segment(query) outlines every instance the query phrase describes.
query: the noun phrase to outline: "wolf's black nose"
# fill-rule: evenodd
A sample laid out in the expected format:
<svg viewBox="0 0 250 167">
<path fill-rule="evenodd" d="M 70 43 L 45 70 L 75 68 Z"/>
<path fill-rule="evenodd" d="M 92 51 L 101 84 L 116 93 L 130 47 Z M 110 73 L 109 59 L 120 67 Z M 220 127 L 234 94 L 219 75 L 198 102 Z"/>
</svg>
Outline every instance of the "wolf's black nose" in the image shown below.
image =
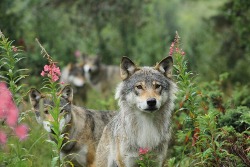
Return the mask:
<svg viewBox="0 0 250 167">
<path fill-rule="evenodd" d="M 150 107 L 154 107 L 156 104 L 156 99 L 154 98 L 151 98 L 147 99 L 147 105 Z"/>
</svg>

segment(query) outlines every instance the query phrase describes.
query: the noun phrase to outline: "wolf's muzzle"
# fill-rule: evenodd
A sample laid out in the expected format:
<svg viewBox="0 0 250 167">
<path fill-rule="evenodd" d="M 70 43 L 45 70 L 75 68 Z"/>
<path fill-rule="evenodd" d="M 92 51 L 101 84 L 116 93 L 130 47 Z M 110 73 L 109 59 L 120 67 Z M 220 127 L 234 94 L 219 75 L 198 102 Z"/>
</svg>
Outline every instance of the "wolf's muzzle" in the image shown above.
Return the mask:
<svg viewBox="0 0 250 167">
<path fill-rule="evenodd" d="M 150 107 L 155 107 L 156 105 L 156 99 L 154 98 L 151 98 L 147 99 L 147 105 Z"/>
<path fill-rule="evenodd" d="M 146 110 L 149 111 L 153 111 L 157 110 L 156 103 L 157 105 L 157 102 L 155 98 L 151 98 L 147 99 L 147 106 L 148 106 Z"/>
</svg>

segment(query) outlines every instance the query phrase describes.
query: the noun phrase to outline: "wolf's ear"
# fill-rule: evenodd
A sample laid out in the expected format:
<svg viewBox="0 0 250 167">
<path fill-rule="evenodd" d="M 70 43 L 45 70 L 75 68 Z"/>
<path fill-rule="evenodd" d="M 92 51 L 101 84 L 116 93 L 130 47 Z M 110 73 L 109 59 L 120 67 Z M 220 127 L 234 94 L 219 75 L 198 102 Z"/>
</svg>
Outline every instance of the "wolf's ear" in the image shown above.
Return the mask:
<svg viewBox="0 0 250 167">
<path fill-rule="evenodd" d="M 136 70 L 137 68 L 135 64 L 127 57 L 122 57 L 121 63 L 120 66 L 120 73 L 122 80 L 124 80 L 131 76 Z"/>
<path fill-rule="evenodd" d="M 155 69 L 156 69 L 162 73 L 167 77 L 170 78 L 172 77 L 173 61 L 172 57 L 170 56 L 169 56 L 165 58 L 158 63 L 155 67 Z"/>
<path fill-rule="evenodd" d="M 35 109 L 38 105 L 39 103 L 39 102 L 42 97 L 41 93 L 36 89 L 35 88 L 31 88 L 30 92 L 29 93 L 30 102 Z"/>
<path fill-rule="evenodd" d="M 73 100 L 73 90 L 71 86 L 70 85 L 66 85 L 60 92 L 60 93 L 62 97 L 70 102 L 74 101 Z"/>
</svg>

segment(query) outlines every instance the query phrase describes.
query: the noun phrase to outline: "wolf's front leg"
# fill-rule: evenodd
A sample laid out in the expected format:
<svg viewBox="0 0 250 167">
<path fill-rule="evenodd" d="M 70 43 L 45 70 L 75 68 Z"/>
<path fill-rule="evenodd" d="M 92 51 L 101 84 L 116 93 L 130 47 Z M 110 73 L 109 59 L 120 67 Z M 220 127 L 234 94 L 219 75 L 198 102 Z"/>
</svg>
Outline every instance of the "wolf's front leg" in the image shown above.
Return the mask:
<svg viewBox="0 0 250 167">
<path fill-rule="evenodd" d="M 111 154 L 108 158 L 108 162 L 106 163 L 108 163 L 107 167 L 119 167 L 116 161 L 114 156 L 112 155 Z"/>
<path fill-rule="evenodd" d="M 124 161 L 125 167 L 138 167 L 137 163 L 136 162 L 139 157 L 138 157 L 131 155 L 127 155 L 126 157 L 125 155 Z"/>
<path fill-rule="evenodd" d="M 84 166 L 88 165 L 87 164 L 87 161 L 88 147 L 84 145 L 78 153 L 76 153 L 75 158 L 78 163 L 83 165 Z"/>
</svg>

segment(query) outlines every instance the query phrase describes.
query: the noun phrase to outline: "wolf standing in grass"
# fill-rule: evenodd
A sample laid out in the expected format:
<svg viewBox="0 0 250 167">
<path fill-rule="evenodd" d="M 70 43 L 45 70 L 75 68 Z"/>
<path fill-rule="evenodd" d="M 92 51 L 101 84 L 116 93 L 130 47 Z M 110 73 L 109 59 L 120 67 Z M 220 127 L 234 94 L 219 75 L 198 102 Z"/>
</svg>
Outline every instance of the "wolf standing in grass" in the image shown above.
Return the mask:
<svg viewBox="0 0 250 167">
<path fill-rule="evenodd" d="M 172 57 L 168 57 L 164 59 L 154 67 L 137 67 L 128 57 L 123 57 L 120 68 L 121 77 L 123 81 L 117 86 L 116 97 L 119 101 L 120 111 L 110 123 L 105 127 L 97 149 L 96 165 L 99 167 L 137 167 L 136 162 L 139 157 L 139 148 L 148 148 L 155 156 L 155 160 L 157 164 L 157 167 L 162 167 L 166 158 L 169 140 L 171 135 L 170 127 L 172 111 L 174 107 L 175 93 L 177 89 L 176 85 L 171 78 L 173 63 Z"/>
<path fill-rule="evenodd" d="M 65 158 L 73 163 L 75 167 L 95 167 L 94 163 L 95 157 L 96 148 L 102 133 L 104 127 L 111 119 L 116 112 L 98 111 L 91 110 L 76 106 L 72 104 L 73 98 L 73 90 L 70 86 L 66 86 L 57 94 L 61 96 L 60 103 L 60 109 L 61 107 L 60 116 L 60 129 L 65 136 L 61 150 L 60 154 L 60 158 Z M 39 91 L 35 89 L 31 89 L 30 94 L 30 100 L 35 113 L 36 118 L 38 123 L 43 124 L 45 130 L 49 132 L 50 139 L 53 140 L 54 138 L 54 133 L 52 129 L 51 121 L 54 121 L 49 111 L 49 108 L 53 107 L 53 102 L 50 97 L 42 95 Z"/>
</svg>

